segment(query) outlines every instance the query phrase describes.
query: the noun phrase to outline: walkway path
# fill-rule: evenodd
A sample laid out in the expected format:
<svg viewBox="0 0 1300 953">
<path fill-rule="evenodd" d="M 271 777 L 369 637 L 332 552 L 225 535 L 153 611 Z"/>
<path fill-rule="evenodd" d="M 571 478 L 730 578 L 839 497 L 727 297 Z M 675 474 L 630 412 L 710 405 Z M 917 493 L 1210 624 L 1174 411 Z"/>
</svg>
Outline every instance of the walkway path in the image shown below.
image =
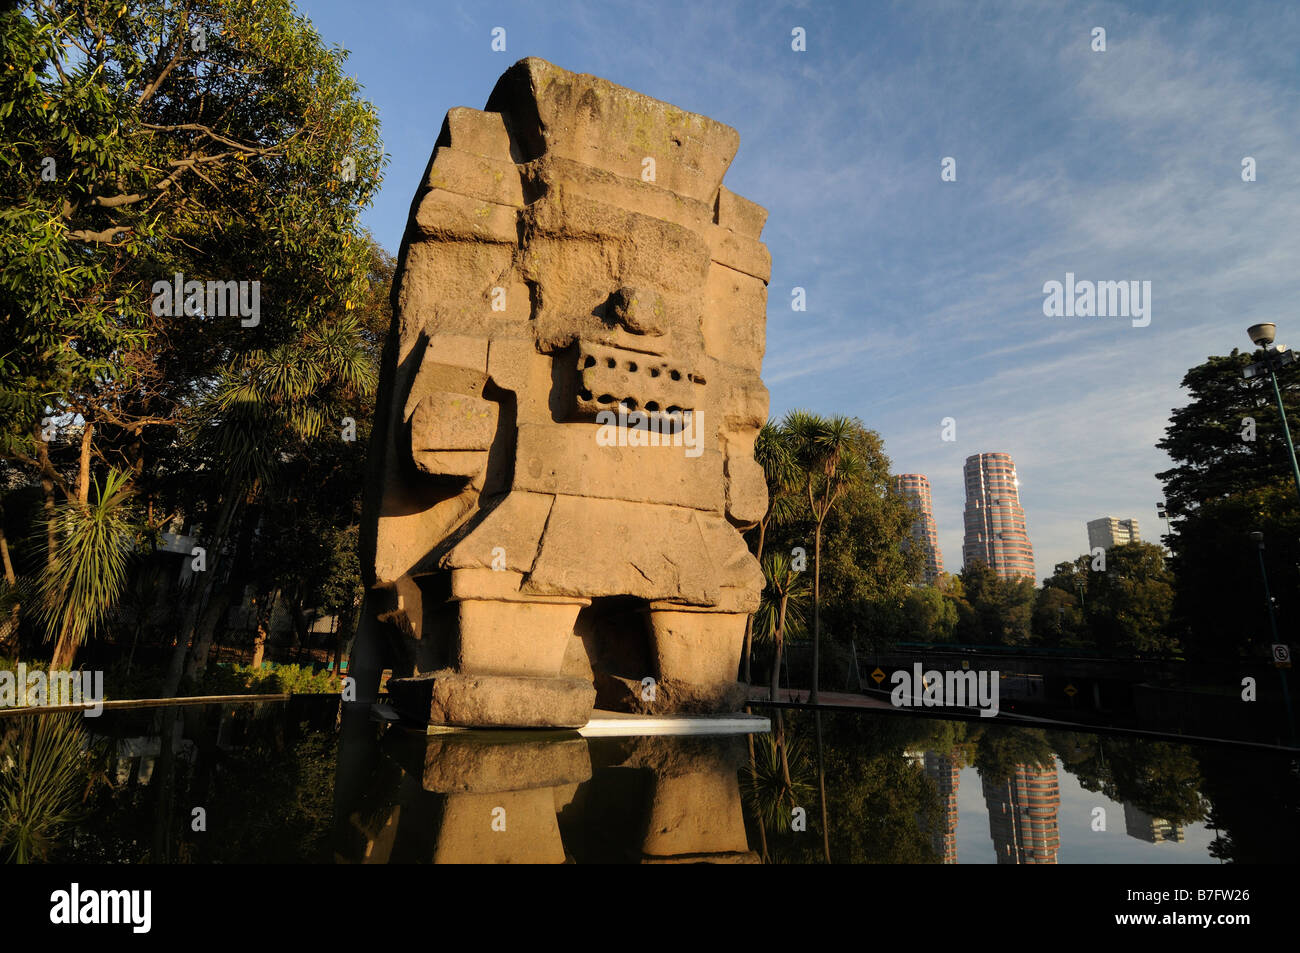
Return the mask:
<svg viewBox="0 0 1300 953">
<path fill-rule="evenodd" d="M 883 709 L 890 710 L 894 707 L 886 701 L 851 692 L 839 692 L 821 691 L 819 695 L 820 707 L 837 707 L 861 709 Z M 779 689 L 776 701 L 793 704 L 807 704 L 809 693 L 807 689 Z M 749 698 L 751 702 L 766 702 L 770 700 L 768 687 L 752 686 Z"/>
</svg>

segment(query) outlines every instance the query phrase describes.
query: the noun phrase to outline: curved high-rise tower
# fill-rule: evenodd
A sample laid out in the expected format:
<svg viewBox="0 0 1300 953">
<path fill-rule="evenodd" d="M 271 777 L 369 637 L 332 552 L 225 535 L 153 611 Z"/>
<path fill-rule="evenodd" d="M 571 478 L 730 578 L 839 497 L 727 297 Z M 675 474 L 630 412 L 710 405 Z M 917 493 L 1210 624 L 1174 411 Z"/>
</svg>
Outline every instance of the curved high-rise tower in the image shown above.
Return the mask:
<svg viewBox="0 0 1300 953">
<path fill-rule="evenodd" d="M 907 497 L 917 516 L 911 531 L 911 538 L 920 545 L 925 555 L 924 581 L 928 584 L 934 584 L 944 571 L 942 556 L 938 547 L 937 531 L 933 514 L 930 485 L 926 476 L 921 474 L 901 474 L 894 478 L 896 491 Z"/>
<path fill-rule="evenodd" d="M 964 469 L 966 500 L 964 519 L 963 564 L 968 565 L 975 560 L 983 561 L 1003 579 L 1023 577 L 1034 580 L 1035 572 L 1032 546 L 1027 536 L 1024 512 L 1019 501 L 1017 476 L 1014 463 L 1008 453 L 977 453 L 966 459 Z"/>
</svg>

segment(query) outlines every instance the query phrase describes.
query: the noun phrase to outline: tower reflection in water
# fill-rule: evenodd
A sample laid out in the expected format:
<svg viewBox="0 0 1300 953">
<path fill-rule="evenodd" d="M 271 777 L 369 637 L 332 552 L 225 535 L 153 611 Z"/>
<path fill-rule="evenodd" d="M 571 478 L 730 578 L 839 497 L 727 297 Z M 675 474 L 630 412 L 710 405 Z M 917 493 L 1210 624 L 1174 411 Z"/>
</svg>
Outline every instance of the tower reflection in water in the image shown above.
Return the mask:
<svg viewBox="0 0 1300 953">
<path fill-rule="evenodd" d="M 1056 765 L 1043 766 L 1017 763 L 1011 776 L 998 780 L 982 775 L 982 787 L 988 810 L 990 830 L 999 864 L 1056 864 L 1060 844 L 1058 817 L 1060 794 Z"/>
</svg>

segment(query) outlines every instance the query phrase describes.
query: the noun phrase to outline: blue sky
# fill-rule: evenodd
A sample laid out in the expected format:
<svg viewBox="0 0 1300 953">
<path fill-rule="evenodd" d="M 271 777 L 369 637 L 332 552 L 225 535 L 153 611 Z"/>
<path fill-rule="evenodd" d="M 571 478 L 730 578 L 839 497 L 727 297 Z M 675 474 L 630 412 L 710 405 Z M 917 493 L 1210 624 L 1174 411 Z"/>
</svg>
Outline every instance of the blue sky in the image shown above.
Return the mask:
<svg viewBox="0 0 1300 953">
<path fill-rule="evenodd" d="M 1186 403 L 1181 376 L 1207 356 L 1250 346 L 1243 329 L 1258 321 L 1276 321 L 1279 341 L 1300 346 L 1300 4 L 948 2 L 758 4 L 724 2 L 466 3 L 298 0 L 326 40 L 350 50 L 349 67 L 379 111 L 391 166 L 365 224 L 396 253 L 409 205 L 448 107 L 482 107 L 500 72 L 527 55 L 597 75 L 734 126 L 742 142 L 725 184 L 770 210 L 764 238 L 773 256 L 764 372 L 775 417 L 794 407 L 855 415 L 883 435 L 895 472 L 925 472 L 933 488 L 940 544 L 949 571 L 960 569 L 964 459 L 973 452 L 1006 451 L 1015 459 L 1039 578 L 1087 549 L 1086 521 L 1104 515 L 1137 518 L 1147 540 L 1164 531 L 1154 512 L 1168 458 L 1155 448 L 1172 408 Z M 1044 317 L 1043 285 L 1068 273 L 1080 279 L 1151 281 L 1153 302 L 1149 327 L 1116 317 Z M 807 312 L 790 310 L 795 285 L 807 289 Z M 955 158 L 957 181 L 940 181 L 940 162 Z M 492 29 L 506 28 L 506 52 L 491 51 Z M 944 417 L 956 419 L 956 441 L 940 440 Z M 1256 159 L 1257 181 L 1242 182 L 1241 162 Z M 1093 28 L 1106 29 L 1106 52 L 1091 50 Z M 794 27 L 806 30 L 806 52 L 790 49 Z"/>
</svg>

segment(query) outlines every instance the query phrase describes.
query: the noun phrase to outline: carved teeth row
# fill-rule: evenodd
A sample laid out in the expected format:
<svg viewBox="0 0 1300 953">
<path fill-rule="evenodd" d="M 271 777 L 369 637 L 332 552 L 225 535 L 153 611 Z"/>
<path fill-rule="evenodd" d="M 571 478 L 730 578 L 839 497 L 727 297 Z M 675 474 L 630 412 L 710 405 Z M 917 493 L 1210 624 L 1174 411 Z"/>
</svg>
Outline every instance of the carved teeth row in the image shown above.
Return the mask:
<svg viewBox="0 0 1300 953">
<path fill-rule="evenodd" d="M 704 385 L 702 375 L 682 369 L 669 359 L 604 345 L 579 343 L 576 364 L 579 380 L 577 386 L 577 408 L 580 413 L 587 414 L 620 409 L 655 414 L 675 414 L 692 409 L 700 403 L 697 387 Z"/>
<path fill-rule="evenodd" d="M 662 408 L 656 400 L 646 401 L 644 408 L 640 406 L 638 400 L 632 397 L 621 397 L 617 398 L 609 394 L 603 394 L 593 399 L 594 403 L 615 410 L 621 408 L 629 412 L 640 410 L 651 414 L 662 413 L 668 415 L 674 415 L 690 409 L 672 405 Z M 587 404 L 593 401 L 592 393 L 585 389 L 578 392 L 579 399 Z"/>
<path fill-rule="evenodd" d="M 654 379 L 666 373 L 668 378 L 673 381 L 680 381 L 684 378 L 691 383 L 703 385 L 706 381 L 696 374 L 688 372 L 684 374 L 678 369 L 668 367 L 664 365 L 650 365 L 648 369 L 649 376 Z M 609 369 L 617 369 L 620 363 L 619 359 L 607 356 L 602 359 L 588 353 L 583 353 L 579 370 L 595 367 L 603 361 L 604 366 Z M 622 361 L 624 371 L 631 373 L 641 373 L 641 363 L 634 359 L 626 359 Z"/>
</svg>

